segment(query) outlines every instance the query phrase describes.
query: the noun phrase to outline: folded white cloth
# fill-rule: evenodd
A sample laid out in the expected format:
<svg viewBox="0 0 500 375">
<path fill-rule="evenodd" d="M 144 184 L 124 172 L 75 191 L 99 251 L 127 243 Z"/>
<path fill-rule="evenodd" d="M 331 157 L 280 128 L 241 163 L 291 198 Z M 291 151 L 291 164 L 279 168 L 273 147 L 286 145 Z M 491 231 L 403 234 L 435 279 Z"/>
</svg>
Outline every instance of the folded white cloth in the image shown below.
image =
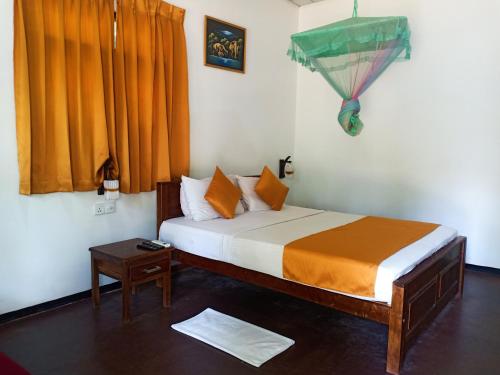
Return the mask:
<svg viewBox="0 0 500 375">
<path fill-rule="evenodd" d="M 201 313 L 192 318 L 182 322 L 172 325 L 173 329 L 195 338 L 230 354 L 254 366 L 258 367 L 275 356 L 283 352 L 295 343 L 295 341 L 265 329 L 208 308 Z"/>
</svg>

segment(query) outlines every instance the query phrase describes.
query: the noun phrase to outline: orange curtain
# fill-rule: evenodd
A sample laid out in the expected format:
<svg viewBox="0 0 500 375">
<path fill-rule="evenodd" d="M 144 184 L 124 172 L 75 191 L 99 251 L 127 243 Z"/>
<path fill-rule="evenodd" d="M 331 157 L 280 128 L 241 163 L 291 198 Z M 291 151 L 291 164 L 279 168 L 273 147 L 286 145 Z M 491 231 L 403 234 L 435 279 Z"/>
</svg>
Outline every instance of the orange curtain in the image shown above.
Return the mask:
<svg viewBox="0 0 500 375">
<path fill-rule="evenodd" d="M 158 0 L 119 0 L 117 14 L 117 41 L 114 60 L 116 117 L 116 157 L 120 174 L 120 191 L 127 193 L 133 193 L 155 190 L 157 181 L 168 181 L 189 173 L 189 120 L 187 58 L 183 24 L 184 18 L 184 10 Z"/>
<path fill-rule="evenodd" d="M 108 128 L 113 141 L 113 114 L 113 83 L 112 60 L 113 36 L 113 0 L 45 0 L 41 1 L 15 0 L 14 27 L 15 31 L 14 44 L 15 90 L 17 125 L 18 156 L 20 175 L 20 193 L 25 194 L 64 191 L 83 191 L 95 189 L 103 179 L 103 165 L 109 156 L 109 150 L 113 148 L 113 142 L 108 144 Z"/>
<path fill-rule="evenodd" d="M 188 77 L 187 52 L 183 22 L 185 13 L 184 9 L 179 8 L 161 1 L 160 12 L 161 29 L 163 36 L 163 44 L 164 54 L 168 56 L 165 75 L 167 84 L 166 88 L 167 102 L 167 118 L 169 137 L 171 141 L 169 150 L 171 175 L 172 179 L 178 179 L 183 175 L 189 175 L 190 155 L 190 143 Z"/>
</svg>

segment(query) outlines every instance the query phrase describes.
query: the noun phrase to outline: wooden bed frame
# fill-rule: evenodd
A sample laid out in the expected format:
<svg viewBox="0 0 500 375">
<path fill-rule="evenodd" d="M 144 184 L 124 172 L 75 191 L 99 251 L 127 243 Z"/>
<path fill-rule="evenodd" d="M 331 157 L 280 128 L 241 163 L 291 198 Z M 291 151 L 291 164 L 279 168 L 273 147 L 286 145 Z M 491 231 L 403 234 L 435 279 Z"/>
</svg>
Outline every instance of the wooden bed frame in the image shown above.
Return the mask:
<svg viewBox="0 0 500 375">
<path fill-rule="evenodd" d="M 461 298 L 463 292 L 466 237 L 458 237 L 440 249 L 410 272 L 393 282 L 392 304 L 367 301 L 277 278 L 269 275 L 235 266 L 231 264 L 194 255 L 178 249 L 174 250 L 174 258 L 183 264 L 201 268 L 246 282 L 267 288 L 367 319 L 388 325 L 388 339 L 386 371 L 391 374 L 399 374 L 406 351 L 417 336 L 453 298 Z M 180 182 L 163 182 L 157 184 L 157 231 L 164 220 L 183 216 L 180 206 Z"/>
</svg>

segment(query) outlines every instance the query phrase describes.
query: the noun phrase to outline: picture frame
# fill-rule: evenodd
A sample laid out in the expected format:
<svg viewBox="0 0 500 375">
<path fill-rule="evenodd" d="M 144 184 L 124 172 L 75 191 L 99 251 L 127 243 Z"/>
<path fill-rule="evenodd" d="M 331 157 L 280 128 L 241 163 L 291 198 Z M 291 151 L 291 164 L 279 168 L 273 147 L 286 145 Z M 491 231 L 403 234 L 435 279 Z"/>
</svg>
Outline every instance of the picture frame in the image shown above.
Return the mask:
<svg viewBox="0 0 500 375">
<path fill-rule="evenodd" d="M 205 66 L 231 71 L 243 74 L 245 73 L 246 57 L 246 28 L 224 21 L 209 16 L 205 16 L 204 39 L 205 43 L 204 52 L 204 62 Z"/>
</svg>

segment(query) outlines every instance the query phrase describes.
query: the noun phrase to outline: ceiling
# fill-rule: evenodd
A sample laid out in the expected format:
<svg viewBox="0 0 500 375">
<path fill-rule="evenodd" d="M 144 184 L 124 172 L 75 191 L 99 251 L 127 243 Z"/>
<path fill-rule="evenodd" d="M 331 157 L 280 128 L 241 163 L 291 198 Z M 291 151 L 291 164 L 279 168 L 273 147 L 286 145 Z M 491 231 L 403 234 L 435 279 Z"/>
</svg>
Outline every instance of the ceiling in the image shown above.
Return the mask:
<svg viewBox="0 0 500 375">
<path fill-rule="evenodd" d="M 317 2 L 324 1 L 322 0 L 288 0 L 292 3 L 298 6 L 301 6 L 311 4 Z"/>
</svg>

